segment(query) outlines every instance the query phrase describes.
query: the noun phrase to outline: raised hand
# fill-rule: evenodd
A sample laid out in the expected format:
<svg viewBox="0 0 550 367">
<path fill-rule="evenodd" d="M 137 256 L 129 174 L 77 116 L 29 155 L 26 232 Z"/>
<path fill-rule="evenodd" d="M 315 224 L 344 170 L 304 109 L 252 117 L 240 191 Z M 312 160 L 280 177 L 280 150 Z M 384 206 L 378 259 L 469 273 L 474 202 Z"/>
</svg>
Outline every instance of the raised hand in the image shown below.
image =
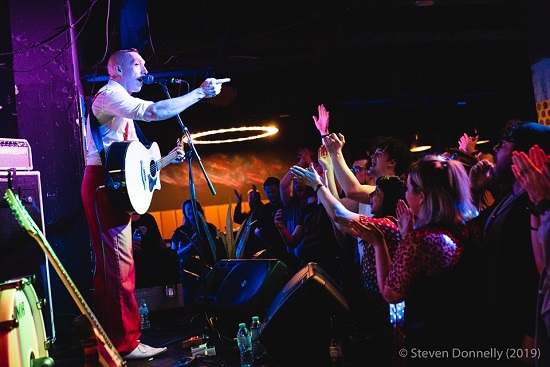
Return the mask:
<svg viewBox="0 0 550 367">
<path fill-rule="evenodd" d="M 475 148 L 479 138 L 479 135 L 473 136 L 469 136 L 468 134 L 464 133 L 462 137 L 459 139 L 458 144 L 459 149 L 469 154 L 470 154 L 476 151 L 476 149 Z"/>
<path fill-rule="evenodd" d="M 300 148 L 298 151 L 299 162 L 297 164 L 300 166 L 304 167 L 308 167 L 312 162 L 312 154 L 310 150 L 306 148 Z"/>
<path fill-rule="evenodd" d="M 318 184 L 322 184 L 323 181 L 316 170 L 314 168 L 311 164 L 308 169 L 303 168 L 297 165 L 296 165 L 292 167 L 291 166 L 290 170 L 294 176 L 295 179 L 304 184 L 311 187 L 315 188 Z"/>
<path fill-rule="evenodd" d="M 318 150 L 318 161 L 319 163 L 323 168 L 325 171 L 328 167 L 332 167 L 332 161 L 326 147 L 323 145 L 321 145 Z"/>
<path fill-rule="evenodd" d="M 234 193 L 236 200 L 237 204 L 243 203 L 242 202 L 242 194 L 241 194 L 235 189 L 234 188 Z"/>
<path fill-rule="evenodd" d="M 483 159 L 475 164 L 470 170 L 469 175 L 470 187 L 472 191 L 476 192 L 480 192 L 484 190 L 488 186 L 492 179 L 495 167 L 489 160 Z"/>
<path fill-rule="evenodd" d="M 325 137 L 323 140 L 325 146 L 330 155 L 332 155 L 340 153 L 345 143 L 345 137 L 341 133 L 335 134 L 337 133 L 332 133 Z"/>
<path fill-rule="evenodd" d="M 326 109 L 323 104 L 322 104 L 318 106 L 318 111 L 319 117 L 313 116 L 312 117 L 314 121 L 317 128 L 321 135 L 327 135 L 329 132 L 329 113 Z"/>
<path fill-rule="evenodd" d="M 396 214 L 398 222 L 398 228 L 403 238 L 412 231 L 414 227 L 414 215 L 410 209 L 407 205 L 404 200 L 399 200 L 397 204 L 396 210 Z"/>
</svg>

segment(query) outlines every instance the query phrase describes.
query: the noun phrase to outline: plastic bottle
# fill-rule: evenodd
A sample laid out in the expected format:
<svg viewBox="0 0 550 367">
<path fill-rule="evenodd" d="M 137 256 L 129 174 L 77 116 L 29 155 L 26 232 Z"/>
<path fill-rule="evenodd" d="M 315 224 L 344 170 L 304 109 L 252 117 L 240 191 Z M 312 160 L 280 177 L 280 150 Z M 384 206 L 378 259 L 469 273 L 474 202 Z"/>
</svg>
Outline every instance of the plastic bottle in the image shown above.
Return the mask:
<svg viewBox="0 0 550 367">
<path fill-rule="evenodd" d="M 330 320 L 331 322 L 331 332 L 332 334 L 329 347 L 330 363 L 330 367 L 340 367 L 344 365 L 343 360 L 343 356 L 342 345 L 334 326 L 334 316 L 332 316 Z"/>
<path fill-rule="evenodd" d="M 141 299 L 139 307 L 139 311 L 141 320 L 141 328 L 142 330 L 146 330 L 150 328 L 149 311 L 146 303 L 144 299 Z"/>
<path fill-rule="evenodd" d="M 240 355 L 240 361 L 241 367 L 251 367 L 254 362 L 254 357 L 252 351 L 252 347 L 251 334 L 247 328 L 245 323 L 240 323 L 239 328 L 237 334 L 237 343 Z"/>
<path fill-rule="evenodd" d="M 255 360 L 258 360 L 262 358 L 266 355 L 266 350 L 264 346 L 260 342 L 260 333 L 262 329 L 263 325 L 259 319 L 259 316 L 253 316 L 250 327 L 252 346 L 253 355 Z"/>
</svg>

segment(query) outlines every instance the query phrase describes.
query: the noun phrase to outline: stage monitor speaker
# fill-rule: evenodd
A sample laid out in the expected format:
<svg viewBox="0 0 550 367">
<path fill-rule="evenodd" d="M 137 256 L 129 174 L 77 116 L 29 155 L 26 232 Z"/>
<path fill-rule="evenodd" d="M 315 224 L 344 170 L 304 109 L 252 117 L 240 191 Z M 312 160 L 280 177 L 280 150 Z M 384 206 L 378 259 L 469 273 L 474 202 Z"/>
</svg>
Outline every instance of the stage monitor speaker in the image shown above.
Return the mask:
<svg viewBox="0 0 550 367">
<path fill-rule="evenodd" d="M 276 259 L 232 259 L 218 261 L 206 276 L 199 289 L 195 304 L 201 305 L 221 318 L 225 316 L 226 321 L 244 322 L 249 323 L 251 317 L 256 315 L 263 319 L 266 311 L 276 295 L 291 278 L 292 274 L 284 263 Z"/>
<path fill-rule="evenodd" d="M 296 359 L 297 365 L 314 362 L 321 366 L 328 362 L 328 354 L 331 335 L 331 316 L 340 324 L 348 324 L 353 321 L 347 300 L 343 295 L 340 286 L 332 280 L 318 264 L 311 262 L 297 272 L 287 283 L 278 294 L 267 311 L 260 337 L 261 342 L 267 349 L 269 356 L 288 356 L 288 346 L 295 346 L 301 350 L 299 354 L 304 359 Z"/>
</svg>

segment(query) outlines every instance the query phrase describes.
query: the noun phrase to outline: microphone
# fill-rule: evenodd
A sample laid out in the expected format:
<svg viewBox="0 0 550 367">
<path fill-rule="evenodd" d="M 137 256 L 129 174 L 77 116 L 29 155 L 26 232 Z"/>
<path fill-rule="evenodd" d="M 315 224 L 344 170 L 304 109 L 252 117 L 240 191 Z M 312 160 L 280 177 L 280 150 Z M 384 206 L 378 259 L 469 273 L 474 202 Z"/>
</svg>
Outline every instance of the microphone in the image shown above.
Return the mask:
<svg viewBox="0 0 550 367">
<path fill-rule="evenodd" d="M 142 80 L 144 84 L 151 84 L 155 83 L 160 84 L 188 84 L 186 80 L 174 78 L 156 78 L 152 75 L 146 74 L 148 75 L 144 75 Z"/>
</svg>

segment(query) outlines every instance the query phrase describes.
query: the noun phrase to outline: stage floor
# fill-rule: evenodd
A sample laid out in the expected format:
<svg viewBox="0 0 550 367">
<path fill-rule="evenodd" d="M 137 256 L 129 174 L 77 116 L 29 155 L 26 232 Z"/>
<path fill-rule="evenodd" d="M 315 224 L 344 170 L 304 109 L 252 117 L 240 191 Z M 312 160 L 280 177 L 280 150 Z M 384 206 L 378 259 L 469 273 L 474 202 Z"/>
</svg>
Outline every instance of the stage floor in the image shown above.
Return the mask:
<svg viewBox="0 0 550 367">
<path fill-rule="evenodd" d="M 238 359 L 238 353 L 233 335 L 224 335 L 225 331 L 220 332 L 207 321 L 209 317 L 204 310 L 198 310 L 187 306 L 168 310 L 159 310 L 150 312 L 151 328 L 142 333 L 141 341 L 146 344 L 157 347 L 167 346 L 168 350 L 159 356 L 149 359 L 127 361 L 127 367 L 181 367 L 177 364 L 191 355 L 191 348 L 182 346 L 182 342 L 194 336 L 208 336 L 209 344 L 214 345 L 216 352 L 216 356 L 203 356 L 195 358 L 188 366 L 217 366 L 236 367 L 240 366 Z M 55 367 L 77 367 L 83 365 L 80 346 L 72 334 L 59 335 L 50 353 L 50 357 L 55 361 Z"/>
</svg>

